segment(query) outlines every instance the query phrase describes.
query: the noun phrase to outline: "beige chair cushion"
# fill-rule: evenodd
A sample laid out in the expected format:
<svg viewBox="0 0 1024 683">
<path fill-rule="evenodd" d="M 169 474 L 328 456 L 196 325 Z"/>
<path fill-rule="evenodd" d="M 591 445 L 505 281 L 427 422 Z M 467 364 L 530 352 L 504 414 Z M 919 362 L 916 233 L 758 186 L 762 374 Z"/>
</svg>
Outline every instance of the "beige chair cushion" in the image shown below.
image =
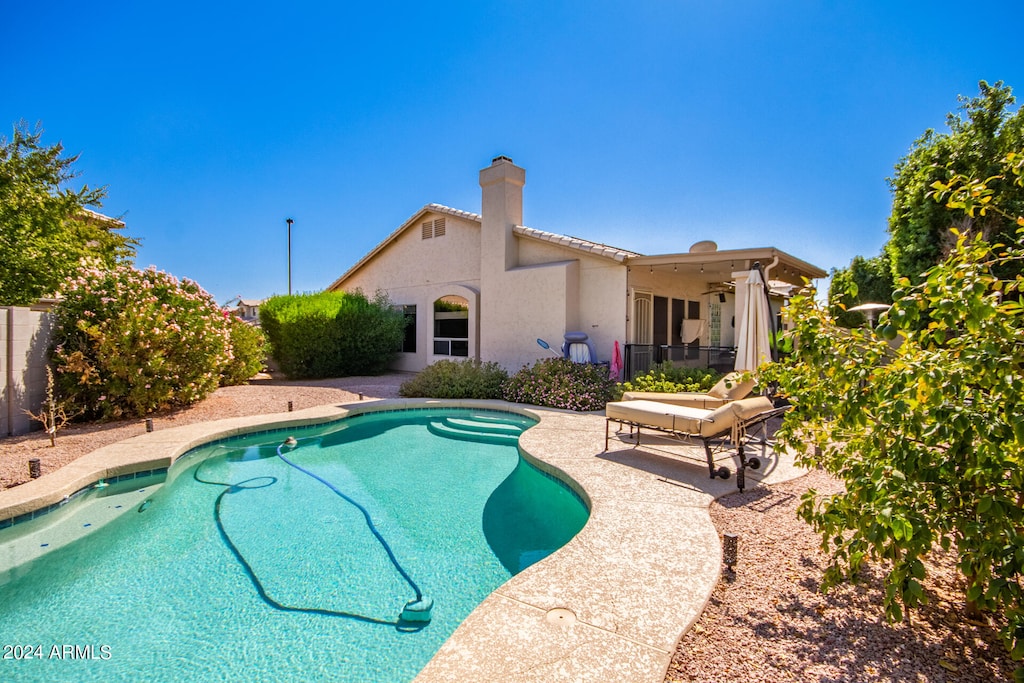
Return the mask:
<svg viewBox="0 0 1024 683">
<path fill-rule="evenodd" d="M 731 372 L 724 376 L 707 392 L 709 396 L 726 400 L 737 400 L 746 397 L 753 389 L 756 383 L 754 379 L 741 382 L 742 374 L 737 372 Z"/>
<path fill-rule="evenodd" d="M 676 405 L 704 409 L 715 409 L 729 402 L 747 397 L 755 385 L 755 380 L 741 381 L 742 373 L 731 372 L 727 374 L 706 393 L 692 392 L 678 392 L 672 393 L 633 391 L 625 392 L 622 397 L 623 401 L 641 400 L 661 402 Z"/>
<path fill-rule="evenodd" d="M 745 421 L 763 412 L 773 409 L 773 405 L 769 399 L 762 396 L 730 402 L 712 410 L 682 406 L 647 400 L 631 400 L 607 403 L 605 415 L 609 418 L 705 438 L 719 436 L 731 431 L 738 422 Z"/>
<path fill-rule="evenodd" d="M 714 409 L 728 402 L 724 399 L 713 397 L 707 394 L 690 392 L 667 393 L 634 391 L 636 392 L 625 392 L 622 397 L 623 401 L 641 400 L 652 401 L 681 406 L 703 409 Z"/>
</svg>

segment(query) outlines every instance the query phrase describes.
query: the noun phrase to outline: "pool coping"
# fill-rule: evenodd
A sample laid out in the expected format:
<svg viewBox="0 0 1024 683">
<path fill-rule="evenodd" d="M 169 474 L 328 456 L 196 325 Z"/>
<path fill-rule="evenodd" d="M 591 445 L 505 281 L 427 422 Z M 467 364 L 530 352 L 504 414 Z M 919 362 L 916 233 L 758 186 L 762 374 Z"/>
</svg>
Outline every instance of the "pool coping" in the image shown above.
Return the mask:
<svg viewBox="0 0 1024 683">
<path fill-rule="evenodd" d="M 485 599 L 454 632 L 415 679 L 416 683 L 492 681 L 524 682 L 543 681 L 622 681 L 662 683 L 678 640 L 699 617 L 721 573 L 721 544 L 707 510 L 712 499 L 736 490 L 734 480 L 710 480 L 702 458 L 679 459 L 682 447 L 637 450 L 616 438 L 608 452 L 604 452 L 604 413 L 578 413 L 496 401 L 472 400 L 384 399 L 319 406 L 295 412 L 240 417 L 156 430 L 100 448 L 45 476 L 0 492 L 0 522 L 58 507 L 94 482 L 167 468 L 198 445 L 241 434 L 319 424 L 362 413 L 429 407 L 457 407 L 498 410 L 532 416 L 540 421 L 520 436 L 520 452 L 530 463 L 568 483 L 590 507 L 590 518 L 580 533 L 559 551 L 514 576 Z M 784 453 L 758 473 L 747 472 L 748 486 L 781 481 L 801 475 Z"/>
</svg>

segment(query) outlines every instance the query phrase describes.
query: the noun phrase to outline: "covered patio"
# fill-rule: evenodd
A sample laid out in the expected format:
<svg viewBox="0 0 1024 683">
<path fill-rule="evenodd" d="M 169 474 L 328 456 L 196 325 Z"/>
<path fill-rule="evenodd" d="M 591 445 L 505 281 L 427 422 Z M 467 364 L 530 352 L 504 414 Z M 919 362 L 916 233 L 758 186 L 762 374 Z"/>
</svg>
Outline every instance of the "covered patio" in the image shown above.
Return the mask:
<svg viewBox="0 0 1024 683">
<path fill-rule="evenodd" d="M 695 243 L 688 252 L 645 256 L 639 255 L 626 258 L 628 307 L 627 336 L 624 357 L 624 378 L 629 379 L 648 370 L 652 365 L 667 361 L 679 366 L 711 368 L 723 373 L 734 369 L 738 325 L 747 305 L 744 288 L 737 283 L 745 283 L 750 271 L 759 264 L 769 285 L 772 314 L 776 329 L 786 329 L 781 310 L 785 300 L 809 281 L 825 277 L 828 273 L 815 266 L 773 247 L 719 251 L 713 241 Z"/>
</svg>

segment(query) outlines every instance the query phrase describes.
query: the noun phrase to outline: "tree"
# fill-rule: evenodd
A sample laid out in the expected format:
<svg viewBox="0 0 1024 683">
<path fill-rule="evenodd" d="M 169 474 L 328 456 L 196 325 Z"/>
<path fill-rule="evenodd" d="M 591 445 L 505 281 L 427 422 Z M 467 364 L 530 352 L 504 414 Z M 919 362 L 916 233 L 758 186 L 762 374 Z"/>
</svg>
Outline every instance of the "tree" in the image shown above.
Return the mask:
<svg viewBox="0 0 1024 683">
<path fill-rule="evenodd" d="M 132 261 L 138 241 L 120 233 L 123 224 L 90 211 L 86 207 L 99 207 L 106 193 L 105 188 L 68 189 L 65 185 L 78 175 L 72 168 L 79 156 L 62 156 L 63 148 L 60 142 L 47 148 L 41 144 L 42 128 L 30 130 L 24 121 L 15 125 L 11 139 L 0 137 L 0 305 L 17 305 L 30 303 L 41 297 L 55 294 L 60 283 L 77 271 L 83 258 L 107 268 Z"/>
<path fill-rule="evenodd" d="M 788 315 L 795 321 L 796 349 L 786 362 L 768 368 L 763 379 L 776 382 L 795 406 L 787 415 L 779 437 L 798 454 L 799 465 L 824 469 L 844 481 L 846 491 L 829 497 L 807 492 L 798 511 L 822 536 L 824 549 L 833 555 L 823 583 L 827 587 L 855 574 L 864 562 L 874 560 L 888 564 L 884 608 L 889 619 L 902 620 L 905 610 L 924 602 L 925 557 L 937 546 L 954 551 L 965 580 L 967 608 L 995 611 L 1002 623 L 1001 634 L 1014 659 L 1024 658 L 1024 349 L 1024 307 L 1019 299 L 1024 282 L 1024 218 L 1008 186 L 1024 190 L 1024 149 L 1006 156 L 998 173 L 982 179 L 951 173 L 928 189 L 928 199 L 979 223 L 998 217 L 1015 228 L 1004 246 L 986 241 L 980 232 L 958 233 L 947 259 L 925 272 L 919 283 L 901 277 L 891 310 L 882 316 L 877 329 L 843 330 L 812 295 L 792 298 Z M 1024 669 L 1018 669 L 1017 680 L 1024 680 Z"/>
<path fill-rule="evenodd" d="M 955 213 L 943 204 L 932 201 L 928 196 L 934 182 L 945 182 L 958 175 L 970 178 L 987 179 L 999 176 L 1001 160 L 1024 144 L 1024 111 L 1010 112 L 1015 101 L 1011 89 L 1000 81 L 991 86 L 982 80 L 979 84 L 979 96 L 974 98 L 959 97 L 961 114 L 949 113 L 947 117 L 948 133 L 937 133 L 930 128 L 914 144 L 910 152 L 897 163 L 894 176 L 888 180 L 893 193 L 893 205 L 889 223 L 890 239 L 885 248 L 891 262 L 894 278 L 906 277 L 916 284 L 922 280 L 922 273 L 945 258 L 956 243 L 950 235 L 950 228 L 955 227 L 963 235 L 978 234 L 991 243 L 1013 239 L 1013 223 L 1001 215 L 975 216 Z M 1024 211 L 1024 190 L 1010 182 L 996 181 L 989 188 L 1005 196 L 1002 200 L 1008 212 L 1016 216 Z"/>
<path fill-rule="evenodd" d="M 844 327 L 856 327 L 862 325 L 865 319 L 862 313 L 847 310 L 858 304 L 871 302 L 887 304 L 891 303 L 894 286 L 890 261 L 884 253 L 870 259 L 859 256 L 854 257 L 849 267 L 844 269 L 832 269 L 829 290 L 829 300 L 839 303 L 831 310 L 838 324 Z"/>
</svg>

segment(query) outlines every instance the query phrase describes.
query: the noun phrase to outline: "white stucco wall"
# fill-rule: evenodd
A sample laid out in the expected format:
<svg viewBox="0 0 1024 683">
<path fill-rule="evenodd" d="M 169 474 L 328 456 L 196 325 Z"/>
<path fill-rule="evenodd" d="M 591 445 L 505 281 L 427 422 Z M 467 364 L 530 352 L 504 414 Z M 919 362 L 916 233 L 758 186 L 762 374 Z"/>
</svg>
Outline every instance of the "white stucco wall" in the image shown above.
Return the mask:
<svg viewBox="0 0 1024 683">
<path fill-rule="evenodd" d="M 626 281 L 627 274 L 625 266 L 596 259 L 586 259 L 581 262 L 580 279 L 579 329 L 588 334 L 594 343 L 599 360 L 610 360 L 613 352 L 614 341 L 619 341 L 621 351 L 627 339 L 627 309 L 628 301 Z"/>
<path fill-rule="evenodd" d="M 359 287 L 370 296 L 378 289 L 388 291 L 395 303 L 404 303 L 400 298 L 404 290 L 421 286 L 451 283 L 479 285 L 480 275 L 480 231 L 478 223 L 455 217 L 428 211 L 424 216 L 378 253 L 366 264 L 342 283 L 343 290 L 351 291 Z M 446 218 L 446 235 L 423 240 L 420 227 L 423 221 Z"/>
<path fill-rule="evenodd" d="M 415 305 L 417 309 L 417 334 L 416 353 L 400 353 L 392 367 L 397 370 L 419 371 L 437 359 L 433 354 L 433 302 L 445 296 L 460 296 L 469 301 L 470 357 L 479 357 L 476 331 L 479 327 L 480 295 L 480 228 L 476 222 L 445 214 L 428 212 L 374 256 L 371 260 L 342 283 L 341 288 L 346 291 L 360 289 L 369 296 L 379 290 L 385 291 L 395 305 Z M 445 235 L 422 239 L 421 223 L 445 217 Z"/>
<path fill-rule="evenodd" d="M 614 342 L 618 339 L 620 347 L 626 343 L 627 310 L 628 296 L 626 281 L 627 273 L 624 265 L 608 259 L 592 256 L 555 244 L 522 238 L 519 249 L 520 263 L 525 264 L 537 264 L 574 258 L 579 264 L 577 309 L 574 327 L 552 332 L 551 337 L 546 339 L 552 345 L 562 346 L 564 331 L 581 331 L 587 333 L 593 342 L 600 360 L 611 360 Z"/>
<path fill-rule="evenodd" d="M 481 334 L 481 360 L 497 362 L 510 373 L 552 354 L 535 343 L 537 338 L 545 339 L 556 350 L 560 347 L 564 331 L 578 329 L 577 304 L 579 293 L 579 263 L 575 261 L 564 261 L 558 263 L 523 267 L 489 275 L 482 299 Z"/>
</svg>

